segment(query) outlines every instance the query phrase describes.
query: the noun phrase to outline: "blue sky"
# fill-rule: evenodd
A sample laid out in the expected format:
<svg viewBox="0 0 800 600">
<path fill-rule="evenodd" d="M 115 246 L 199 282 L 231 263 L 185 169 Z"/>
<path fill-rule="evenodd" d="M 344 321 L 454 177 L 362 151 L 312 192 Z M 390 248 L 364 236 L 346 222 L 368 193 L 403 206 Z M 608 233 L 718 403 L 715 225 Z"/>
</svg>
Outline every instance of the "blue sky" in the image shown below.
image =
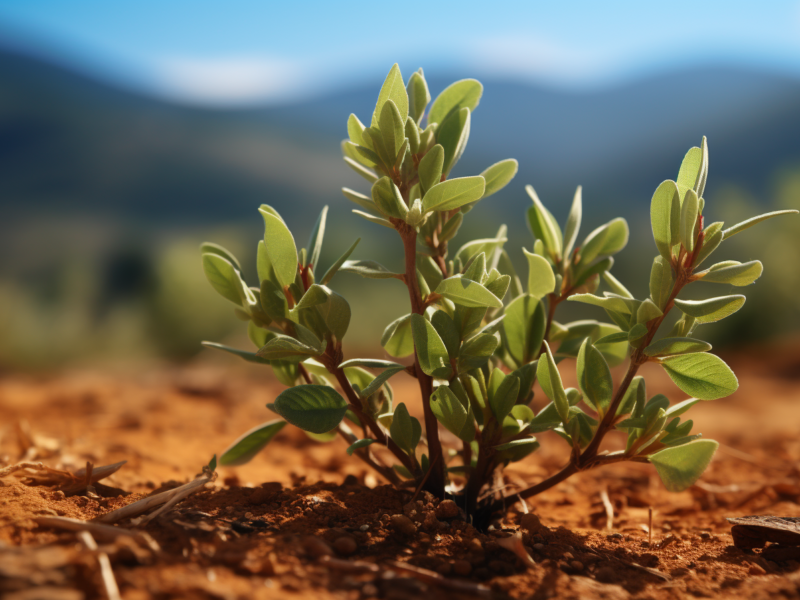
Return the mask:
<svg viewBox="0 0 800 600">
<path fill-rule="evenodd" d="M 728 1 L 592 1 L 526 2 L 478 1 L 447 2 L 381 1 L 347 2 L 160 0 L 117 1 L 101 0 L 0 0 L 0 38 L 128 87 L 179 100 L 224 105 L 257 102 L 283 102 L 383 76 L 393 62 L 399 62 L 405 73 L 421 65 L 429 72 L 456 69 L 479 77 L 496 76 L 574 87 L 602 86 L 655 71 L 697 64 L 728 63 L 800 74 L 800 0 Z"/>
</svg>

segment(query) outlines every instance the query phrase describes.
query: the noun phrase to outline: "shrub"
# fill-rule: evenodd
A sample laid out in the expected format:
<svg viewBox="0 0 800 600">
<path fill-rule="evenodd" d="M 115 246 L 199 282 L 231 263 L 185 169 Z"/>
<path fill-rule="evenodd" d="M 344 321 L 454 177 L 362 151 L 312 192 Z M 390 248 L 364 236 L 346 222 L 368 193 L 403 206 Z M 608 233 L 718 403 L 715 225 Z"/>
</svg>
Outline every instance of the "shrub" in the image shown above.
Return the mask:
<svg viewBox="0 0 800 600">
<path fill-rule="evenodd" d="M 676 180 L 660 183 L 651 200 L 651 222 L 657 252 L 649 278 L 650 298 L 636 299 L 610 272 L 616 254 L 627 245 L 629 230 L 625 219 L 617 218 L 594 229 L 577 245 L 582 213 L 581 188 L 577 190 L 563 231 L 529 185 L 526 190 L 533 202 L 526 214 L 534 238 L 525 285 L 517 276 L 507 251 L 505 226 L 494 237 L 469 241 L 452 254 L 448 247 L 472 206 L 509 184 L 518 169 L 515 159 L 500 161 L 476 176 L 449 177 L 468 141 L 471 117 L 481 98 L 482 84 L 469 78 L 452 84 L 432 102 L 421 69 L 405 83 L 396 64 L 386 78 L 367 126 L 350 114 L 342 148 L 345 162 L 371 185 L 370 196 L 345 188 L 344 197 L 358 205 L 356 215 L 398 233 L 404 249 L 404 273 L 395 273 L 371 259 L 352 259 L 358 240 L 324 274 L 318 272 L 328 207 L 323 208 L 307 246 L 298 251 L 289 228 L 274 207 L 260 206 L 266 232 L 257 249 L 258 287 L 247 287 L 235 257 L 219 245 L 203 244 L 203 267 L 212 286 L 234 305 L 258 351 L 253 353 L 205 342 L 255 363 L 269 365 L 286 389 L 268 407 L 282 418 L 259 426 L 245 434 L 221 455 L 221 465 L 241 465 L 262 449 L 288 421 L 321 442 L 341 435 L 349 445 L 347 452 L 365 461 L 395 486 L 406 479 L 440 497 L 452 496 L 472 518 L 484 519 L 515 500 L 532 496 L 582 470 L 620 461 L 652 462 L 668 490 L 682 490 L 698 479 L 711 460 L 718 443 L 703 439 L 683 416 L 695 403 L 727 397 L 739 387 L 734 372 L 695 335 L 700 326 L 721 320 L 740 309 L 746 299 L 740 294 L 695 301 L 678 298 L 685 286 L 706 283 L 747 286 L 761 275 L 762 263 L 726 261 L 700 268 L 726 239 L 770 217 L 795 211 L 767 213 L 726 229 L 721 221 L 705 226 L 703 194 L 709 169 L 706 140 L 685 155 Z M 340 270 L 375 279 L 399 278 L 408 288 L 411 312 L 387 325 L 380 339 L 385 352 L 395 358 L 413 357 L 413 363 L 345 357 L 343 343 L 352 317 L 348 302 L 330 287 Z M 498 468 L 524 459 L 539 448 L 535 433 L 554 430 L 566 443 L 570 458 L 564 469 L 549 478 L 503 499 L 486 493 Z M 645 380 L 636 373 L 645 362 L 657 362 L 689 399 L 672 406 L 663 394 L 647 397 Z M 425 427 L 407 409 L 410 398 L 395 398 L 389 380 L 396 375 L 417 378 Z M 557 307 L 565 301 L 584 303 L 609 320 L 555 321 Z M 614 430 L 628 437 L 624 451 L 600 452 L 602 439 Z M 565 388 L 556 364 L 574 360 L 579 389 Z M 536 414 L 530 406 L 536 380 L 550 402 Z M 616 387 L 609 368 L 628 361 L 623 380 Z M 659 334 L 670 312 L 678 316 L 666 334 Z M 439 424 L 448 432 L 443 449 Z"/>
</svg>

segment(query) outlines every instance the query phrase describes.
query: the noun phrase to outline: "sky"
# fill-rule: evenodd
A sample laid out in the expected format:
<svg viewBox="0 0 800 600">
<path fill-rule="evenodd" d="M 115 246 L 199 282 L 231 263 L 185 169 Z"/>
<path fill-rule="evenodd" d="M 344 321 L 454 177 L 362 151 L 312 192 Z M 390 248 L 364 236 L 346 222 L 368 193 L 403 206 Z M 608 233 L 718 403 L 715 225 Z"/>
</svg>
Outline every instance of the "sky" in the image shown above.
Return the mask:
<svg viewBox="0 0 800 600">
<path fill-rule="evenodd" d="M 124 87 L 183 102 L 217 105 L 284 103 L 382 77 L 396 61 L 406 75 L 421 65 L 429 72 L 453 71 L 578 88 L 605 86 L 661 70 L 720 63 L 774 70 L 800 76 L 800 0 L 718 1 L 532 1 L 391 2 L 386 0 L 353 2 L 249 0 L 0 0 L 0 42 L 55 60 Z"/>
</svg>

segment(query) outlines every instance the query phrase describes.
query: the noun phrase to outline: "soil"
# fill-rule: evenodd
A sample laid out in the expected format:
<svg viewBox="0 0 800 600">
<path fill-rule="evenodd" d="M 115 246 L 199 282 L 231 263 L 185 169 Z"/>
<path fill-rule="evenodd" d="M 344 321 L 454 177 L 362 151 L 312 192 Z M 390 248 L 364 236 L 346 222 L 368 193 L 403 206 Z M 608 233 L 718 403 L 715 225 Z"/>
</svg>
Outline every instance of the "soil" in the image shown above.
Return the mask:
<svg viewBox="0 0 800 600">
<path fill-rule="evenodd" d="M 774 545 L 746 552 L 733 546 L 728 518 L 759 514 L 800 517 L 800 342 L 776 348 L 757 348 L 725 357 L 740 376 L 740 391 L 728 399 L 702 404 L 691 410 L 696 430 L 722 443 L 719 453 L 700 482 L 684 493 L 668 494 L 649 465 L 624 463 L 579 474 L 523 505 L 518 503 L 486 532 L 476 531 L 450 503 L 440 504 L 427 494 L 390 487 L 361 462 L 346 455 L 344 440 L 320 443 L 287 426 L 261 455 L 243 467 L 218 469 L 217 479 L 144 527 L 160 549 L 125 537 L 110 541 L 98 539 L 100 553 L 108 555 L 122 598 L 134 600 L 149 598 L 257 599 L 264 598 L 582 598 L 800 598 L 800 548 Z M 91 491 L 66 496 L 57 486 L 29 485 L 13 475 L 0 480 L 0 596 L 16 600 L 105 598 L 97 552 L 88 550 L 76 534 L 39 525 L 32 519 L 49 515 L 89 520 L 151 494 L 192 480 L 210 458 L 246 430 L 273 417 L 264 407 L 282 388 L 260 370 L 237 364 L 197 362 L 189 367 L 151 368 L 137 375 L 79 370 L 44 376 L 6 374 L 0 378 L 0 468 L 26 458 L 68 470 L 128 461 L 122 468 Z M 535 482 L 562 467 L 569 450 L 558 437 L 543 434 L 541 451 L 505 471 L 507 490 Z M 649 394 L 664 392 L 675 402 L 683 397 L 656 366 L 645 370 Z M 414 397 L 414 381 L 400 375 L 393 380 L 396 397 Z M 533 562 L 527 562 L 511 550 L 517 536 Z M 611 520 L 603 502 L 605 496 L 614 511 Z"/>
</svg>

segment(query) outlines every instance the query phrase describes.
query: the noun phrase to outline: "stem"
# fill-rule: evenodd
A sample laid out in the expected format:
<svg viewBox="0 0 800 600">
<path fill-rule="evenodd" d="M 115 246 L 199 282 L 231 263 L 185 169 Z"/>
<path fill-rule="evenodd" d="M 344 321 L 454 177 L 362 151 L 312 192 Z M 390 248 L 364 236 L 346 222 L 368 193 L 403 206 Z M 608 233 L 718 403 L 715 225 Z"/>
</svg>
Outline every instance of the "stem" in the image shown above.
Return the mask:
<svg viewBox="0 0 800 600">
<path fill-rule="evenodd" d="M 394 470 L 384 465 L 378 464 L 376 460 L 370 455 L 367 447 L 355 451 L 354 454 L 372 468 L 377 471 L 393 485 L 399 484 L 400 480 Z M 350 435 L 340 428 L 337 431 L 346 442 L 351 446 L 356 441 L 355 436 Z"/>
<path fill-rule="evenodd" d="M 425 426 L 429 452 L 429 461 L 431 473 L 425 485 L 425 489 L 439 498 L 444 498 L 444 466 L 443 453 L 438 430 L 438 422 L 430 407 L 430 398 L 433 392 L 432 378 L 423 372 L 415 349 L 415 369 L 421 393 L 424 413 Z M 412 311 L 415 314 L 423 315 L 425 311 L 425 305 L 422 300 L 416 273 L 416 230 L 399 221 L 396 226 L 404 245 L 406 284 L 408 288 Z"/>
</svg>

